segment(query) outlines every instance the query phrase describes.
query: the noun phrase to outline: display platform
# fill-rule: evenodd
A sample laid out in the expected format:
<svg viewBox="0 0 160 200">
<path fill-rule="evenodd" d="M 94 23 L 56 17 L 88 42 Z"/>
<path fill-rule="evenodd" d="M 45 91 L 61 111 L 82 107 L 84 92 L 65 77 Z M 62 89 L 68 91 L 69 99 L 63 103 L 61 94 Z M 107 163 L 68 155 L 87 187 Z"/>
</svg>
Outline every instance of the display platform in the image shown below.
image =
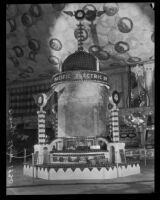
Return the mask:
<svg viewBox="0 0 160 200">
<path fill-rule="evenodd" d="M 24 175 L 37 178 L 41 178 L 47 180 L 81 180 L 100 179 L 102 180 L 107 179 L 111 179 L 115 178 L 128 176 L 138 174 L 140 173 L 140 167 L 138 163 L 133 163 L 135 164 L 119 164 L 117 169 L 117 165 L 109 166 L 98 167 L 94 166 L 90 167 L 84 166 L 85 165 L 75 167 L 67 165 L 59 167 L 55 165 L 47 165 L 49 166 L 39 165 L 33 166 L 28 164 L 24 164 L 23 173 Z"/>
</svg>

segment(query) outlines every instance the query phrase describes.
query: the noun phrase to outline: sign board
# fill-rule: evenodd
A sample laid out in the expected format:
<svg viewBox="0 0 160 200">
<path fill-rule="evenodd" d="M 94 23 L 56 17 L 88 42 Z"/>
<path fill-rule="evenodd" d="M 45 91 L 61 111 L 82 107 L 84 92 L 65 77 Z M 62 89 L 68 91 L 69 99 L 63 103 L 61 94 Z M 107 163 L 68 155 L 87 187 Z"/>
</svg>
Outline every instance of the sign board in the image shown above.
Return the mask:
<svg viewBox="0 0 160 200">
<path fill-rule="evenodd" d="M 70 71 L 57 74 L 52 77 L 52 84 L 60 83 L 70 81 L 94 81 L 99 82 L 108 86 L 108 90 L 110 87 L 108 84 L 108 78 L 106 74 L 94 71 L 83 70 L 81 71 Z"/>
</svg>

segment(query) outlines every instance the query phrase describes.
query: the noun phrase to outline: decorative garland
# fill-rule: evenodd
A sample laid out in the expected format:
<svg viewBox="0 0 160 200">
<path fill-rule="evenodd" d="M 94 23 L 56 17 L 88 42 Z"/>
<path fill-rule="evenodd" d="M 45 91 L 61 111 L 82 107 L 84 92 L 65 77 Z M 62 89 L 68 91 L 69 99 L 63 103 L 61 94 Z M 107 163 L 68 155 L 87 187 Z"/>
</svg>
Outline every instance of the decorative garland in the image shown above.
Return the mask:
<svg viewBox="0 0 160 200">
<path fill-rule="evenodd" d="M 83 169 L 86 168 L 90 169 L 97 168 L 104 168 L 104 167 L 108 169 L 110 168 L 114 169 L 113 168 L 117 166 L 114 164 L 102 164 L 104 165 L 100 164 L 102 165 L 96 164 L 94 165 L 86 163 L 87 164 L 81 164 L 77 163 L 79 164 L 53 164 L 55 165 L 51 164 L 41 165 L 35 165 L 41 168 L 39 169 L 43 168 L 47 168 L 45 167 L 50 168 L 55 168 L 53 169 L 57 170 L 61 168 L 63 169 L 70 168 L 73 170 L 75 170 L 77 168 Z"/>
<path fill-rule="evenodd" d="M 96 150 L 97 149 L 90 150 L 86 151 L 88 150 L 84 151 L 80 150 L 67 150 L 59 151 L 55 149 L 56 150 L 54 150 L 49 153 L 83 153 L 81 154 L 88 153 L 101 152 L 105 153 L 103 152 L 109 152 L 107 151 L 103 151 L 98 149 Z"/>
</svg>

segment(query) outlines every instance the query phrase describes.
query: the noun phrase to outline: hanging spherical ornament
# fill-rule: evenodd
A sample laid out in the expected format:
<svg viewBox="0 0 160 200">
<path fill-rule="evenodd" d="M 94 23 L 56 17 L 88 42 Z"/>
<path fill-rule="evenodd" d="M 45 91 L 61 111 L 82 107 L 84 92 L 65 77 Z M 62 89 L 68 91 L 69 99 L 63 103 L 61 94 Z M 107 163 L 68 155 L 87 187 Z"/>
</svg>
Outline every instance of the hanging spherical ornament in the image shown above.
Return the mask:
<svg viewBox="0 0 160 200">
<path fill-rule="evenodd" d="M 32 18 L 28 13 L 24 13 L 21 18 L 22 24 L 27 27 L 29 27 L 33 25 L 33 21 Z"/>
<path fill-rule="evenodd" d="M 62 42 L 61 44 L 60 40 L 54 38 L 50 40 L 49 43 L 50 47 L 54 50 L 56 51 L 60 51 L 62 48 Z"/>
<path fill-rule="evenodd" d="M 94 45 L 93 45 L 89 47 L 89 52 L 92 53 L 98 53 L 100 50 L 101 52 L 101 50 L 100 46 Z"/>
<path fill-rule="evenodd" d="M 111 110 L 113 108 L 113 104 L 109 103 L 108 105 L 108 109 Z"/>
<path fill-rule="evenodd" d="M 21 78 L 29 78 L 31 76 L 28 74 L 24 73 L 20 73 L 19 76 Z"/>
<path fill-rule="evenodd" d="M 75 18 L 78 20 L 83 20 L 85 16 L 85 12 L 82 10 L 77 10 L 75 13 Z"/>
<path fill-rule="evenodd" d="M 13 4 L 8 4 L 6 12 L 7 17 L 12 18 L 10 17 L 15 17 L 17 13 L 17 5 Z"/>
<path fill-rule="evenodd" d="M 40 49 L 40 41 L 36 39 L 31 39 L 28 41 L 28 45 L 31 50 L 35 51 L 39 51 Z"/>
<path fill-rule="evenodd" d="M 94 21 L 96 18 L 96 11 L 90 10 L 88 10 L 85 14 L 85 19 L 89 21 Z"/>
<path fill-rule="evenodd" d="M 117 42 L 114 47 L 117 52 L 120 53 L 124 53 L 128 51 L 129 51 L 129 47 L 128 43 L 121 41 L 119 42 Z"/>
<path fill-rule="evenodd" d="M 95 6 L 91 4 L 89 4 L 85 5 L 82 9 L 85 13 L 85 19 L 89 21 L 94 21 L 96 18 L 97 11 Z"/>
<path fill-rule="evenodd" d="M 30 60 L 34 61 L 35 62 L 36 62 L 36 58 L 37 52 L 33 51 L 30 51 L 28 56 Z"/>
<path fill-rule="evenodd" d="M 10 24 L 8 20 L 6 20 L 6 34 L 9 34 L 11 32 L 11 28 Z"/>
<path fill-rule="evenodd" d="M 63 3 L 59 4 L 61 3 L 57 4 L 52 4 L 52 6 L 54 10 L 59 11 L 63 10 L 65 8 L 65 4 Z"/>
<path fill-rule="evenodd" d="M 151 36 L 151 39 L 153 43 L 154 41 L 154 31 Z"/>
<path fill-rule="evenodd" d="M 119 32 L 116 28 L 112 28 L 108 33 L 107 36 L 108 34 L 108 39 L 110 43 L 114 44 L 119 41 L 123 40 L 123 34 Z"/>
<path fill-rule="evenodd" d="M 148 58 L 151 60 L 154 60 L 154 56 L 152 56 Z"/>
<path fill-rule="evenodd" d="M 48 60 L 50 63 L 54 65 L 58 65 L 60 62 L 58 57 L 54 56 L 50 55 L 52 56 L 49 56 Z"/>
<path fill-rule="evenodd" d="M 131 50 L 134 49 L 136 49 L 138 47 L 139 43 L 137 38 L 133 37 L 130 37 L 126 39 L 127 44 L 128 43 Z"/>
<path fill-rule="evenodd" d="M 92 4 L 89 4 L 85 5 L 82 9 L 86 14 L 87 12 L 88 11 L 96 11 L 96 7 Z"/>
<path fill-rule="evenodd" d="M 106 51 L 101 51 L 103 50 L 99 51 L 99 53 L 97 55 L 99 60 L 108 60 L 110 58 L 110 54 Z"/>
<path fill-rule="evenodd" d="M 25 72 L 29 73 L 33 73 L 34 71 L 34 69 L 30 66 L 28 66 L 26 70 L 25 68 Z M 30 88 L 29 87 L 29 89 L 30 89 Z"/>
<path fill-rule="evenodd" d="M 50 78 L 51 76 L 51 75 L 47 73 L 42 73 L 44 74 L 39 74 L 39 77 L 42 78 Z"/>
<path fill-rule="evenodd" d="M 126 61 L 129 63 L 134 64 L 132 63 L 137 63 L 141 61 L 141 58 L 137 57 L 131 57 Z"/>
<path fill-rule="evenodd" d="M 14 46 L 13 49 L 14 50 L 17 57 L 23 57 L 24 53 L 23 49 L 19 46 Z"/>
<path fill-rule="evenodd" d="M 78 29 L 77 28 L 74 32 L 74 35 L 77 40 L 81 39 L 81 41 L 84 41 L 88 39 L 88 33 L 86 29 L 82 28 L 81 30 Z M 80 38 L 80 33 L 79 33 L 81 31 L 81 36 Z"/>
<path fill-rule="evenodd" d="M 114 45 L 112 44 L 107 44 L 104 49 L 111 55 L 117 54 L 116 53 L 116 52 L 114 48 Z"/>
<path fill-rule="evenodd" d="M 9 57 L 9 58 L 12 62 L 15 68 L 16 66 L 16 68 L 19 67 L 20 64 L 17 58 L 12 56 Z"/>
<path fill-rule="evenodd" d="M 130 32 L 133 28 L 133 23 L 131 19 L 126 17 L 122 17 L 124 18 L 120 18 L 117 25 L 120 32 L 125 33 L 126 33 Z"/>
<path fill-rule="evenodd" d="M 103 10 L 105 11 L 106 15 L 111 16 L 115 15 L 119 10 L 119 7 L 117 3 L 105 3 L 103 6 Z"/>
<path fill-rule="evenodd" d="M 31 4 L 29 11 L 31 15 L 31 16 L 36 17 L 40 17 L 42 14 L 42 10 L 40 5 L 36 4 Z"/>
<path fill-rule="evenodd" d="M 16 23 L 15 19 L 8 19 L 6 22 L 6 28 L 7 34 L 11 32 L 14 32 L 16 29 Z"/>
<path fill-rule="evenodd" d="M 119 63 L 112 63 L 108 66 L 113 67 L 119 67 L 120 66 Z"/>
</svg>

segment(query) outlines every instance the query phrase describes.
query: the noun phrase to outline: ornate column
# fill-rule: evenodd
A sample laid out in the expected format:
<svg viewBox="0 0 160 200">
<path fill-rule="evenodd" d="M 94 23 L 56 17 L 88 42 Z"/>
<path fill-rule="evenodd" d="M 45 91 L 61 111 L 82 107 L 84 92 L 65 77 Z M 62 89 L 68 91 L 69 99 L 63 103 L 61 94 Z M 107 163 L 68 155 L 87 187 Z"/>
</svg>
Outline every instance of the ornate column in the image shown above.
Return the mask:
<svg viewBox="0 0 160 200">
<path fill-rule="evenodd" d="M 129 66 L 128 69 L 128 103 L 129 101 L 128 106 L 130 109 L 131 105 L 131 66 Z"/>
<path fill-rule="evenodd" d="M 111 110 L 111 118 L 110 116 L 111 120 L 112 132 L 113 142 L 119 142 L 119 121 L 118 112 L 119 110 L 115 104 Z"/>
<path fill-rule="evenodd" d="M 108 146 L 109 153 L 110 157 L 109 158 L 110 162 L 115 163 L 120 163 L 125 162 L 125 143 L 120 143 L 119 140 L 119 119 L 118 114 L 119 110 L 117 106 L 120 101 L 120 96 L 119 92 L 115 91 L 112 93 L 112 97 L 109 97 L 110 103 L 110 105 L 108 105 L 111 113 L 110 116 L 110 120 L 112 136 L 112 143 L 109 143 Z"/>
<path fill-rule="evenodd" d="M 45 127 L 45 116 L 46 112 L 42 109 L 44 108 L 41 108 L 40 111 L 37 111 L 38 119 L 38 144 L 42 145 L 46 144 L 46 140 Z"/>
<path fill-rule="evenodd" d="M 98 131 L 98 127 L 97 123 L 98 119 L 97 120 L 98 116 L 97 118 L 98 113 L 96 112 L 98 112 L 96 106 L 95 108 L 94 106 L 93 113 L 94 117 L 93 115 L 94 121 L 94 125 L 93 123 L 94 127 L 94 135 L 97 135 Z"/>
<path fill-rule="evenodd" d="M 55 120 L 55 138 L 59 137 L 58 136 L 58 117 L 56 113 Z"/>
<path fill-rule="evenodd" d="M 45 119 L 46 111 L 45 111 L 42 109 L 46 106 L 47 102 L 51 95 L 50 93 L 47 95 L 43 93 L 36 95 L 34 97 L 36 104 L 41 108 L 39 109 L 41 110 L 37 111 L 38 119 L 38 144 L 34 145 L 34 151 L 35 153 L 38 152 L 38 156 L 36 157 L 37 161 L 35 161 L 39 164 L 43 164 L 45 159 L 44 155 L 47 150 L 50 151 L 50 147 L 47 143 L 46 145 L 46 141 L 45 124 Z"/>
</svg>

